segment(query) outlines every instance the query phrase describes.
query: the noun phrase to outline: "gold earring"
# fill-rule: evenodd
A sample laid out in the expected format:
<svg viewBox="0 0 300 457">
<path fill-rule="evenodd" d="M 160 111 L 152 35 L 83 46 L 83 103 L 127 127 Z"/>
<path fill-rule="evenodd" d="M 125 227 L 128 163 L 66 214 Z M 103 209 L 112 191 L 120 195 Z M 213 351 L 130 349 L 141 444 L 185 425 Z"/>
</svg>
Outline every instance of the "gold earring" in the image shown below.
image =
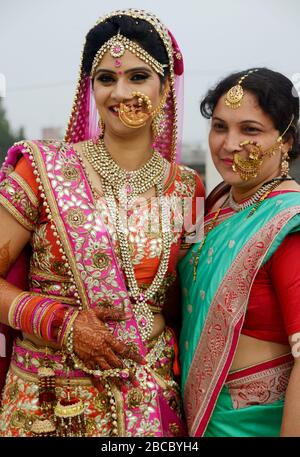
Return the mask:
<svg viewBox="0 0 300 457">
<path fill-rule="evenodd" d="M 152 124 L 151 123 L 154 138 L 156 138 L 162 135 L 165 128 L 165 113 L 162 111 L 161 110 L 158 114 L 153 117 Z"/>
<path fill-rule="evenodd" d="M 289 173 L 289 156 L 288 151 L 286 151 L 282 154 L 281 161 L 281 175 L 282 177 L 286 177 Z"/>
<path fill-rule="evenodd" d="M 165 128 L 166 118 L 166 116 L 164 110 L 165 106 L 169 93 L 169 84 L 167 83 L 165 87 L 164 91 L 159 104 L 157 108 L 153 111 L 152 115 L 153 119 L 152 124 L 152 129 L 154 138 L 161 136 Z"/>
</svg>

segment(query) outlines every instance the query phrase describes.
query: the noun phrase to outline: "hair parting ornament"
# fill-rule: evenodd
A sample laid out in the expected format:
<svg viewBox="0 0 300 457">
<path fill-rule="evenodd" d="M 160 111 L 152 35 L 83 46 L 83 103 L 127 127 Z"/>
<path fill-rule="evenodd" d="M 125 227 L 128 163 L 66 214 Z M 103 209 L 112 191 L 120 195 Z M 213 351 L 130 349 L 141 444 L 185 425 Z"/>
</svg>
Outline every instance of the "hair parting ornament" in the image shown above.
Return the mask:
<svg viewBox="0 0 300 457">
<path fill-rule="evenodd" d="M 94 58 L 91 71 L 91 78 L 93 78 L 95 74 L 97 67 L 106 53 L 109 52 L 112 57 L 116 59 L 115 62 L 115 66 L 117 67 L 121 66 L 121 62 L 119 59 L 124 55 L 127 50 L 134 54 L 143 61 L 150 66 L 154 71 L 164 77 L 164 67 L 167 65 L 162 65 L 145 50 L 135 42 L 129 39 L 118 33 L 117 35 L 111 38 L 99 49 Z"/>
<path fill-rule="evenodd" d="M 246 74 L 240 78 L 236 85 L 235 85 L 229 89 L 227 93 L 225 98 L 225 102 L 226 106 L 231 107 L 229 108 L 235 109 L 239 108 L 241 104 L 241 101 L 244 95 L 244 91 L 241 84 L 244 80 L 245 79 L 251 74 L 258 71 L 258 69 L 254 69 L 252 70 L 251 70 Z"/>
</svg>

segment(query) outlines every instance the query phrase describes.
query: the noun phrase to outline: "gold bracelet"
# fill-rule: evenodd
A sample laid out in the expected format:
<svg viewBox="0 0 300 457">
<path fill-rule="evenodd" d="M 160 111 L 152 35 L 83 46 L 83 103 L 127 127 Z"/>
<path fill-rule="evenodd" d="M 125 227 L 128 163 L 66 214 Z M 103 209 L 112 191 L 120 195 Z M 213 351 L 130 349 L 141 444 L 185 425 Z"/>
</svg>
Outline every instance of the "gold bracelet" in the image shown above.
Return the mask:
<svg viewBox="0 0 300 457">
<path fill-rule="evenodd" d="M 67 324 L 61 343 L 61 346 L 62 348 L 67 346 L 67 342 L 68 336 L 73 327 L 74 322 L 77 317 L 79 313 L 79 312 L 77 309 L 75 312 L 73 308 L 69 310 L 64 318 L 64 320 L 67 319 L 68 315 L 73 312 L 73 316 L 72 316 Z M 57 338 L 57 341 L 60 341 L 61 334 L 63 326 L 63 323 L 59 330 Z"/>
</svg>

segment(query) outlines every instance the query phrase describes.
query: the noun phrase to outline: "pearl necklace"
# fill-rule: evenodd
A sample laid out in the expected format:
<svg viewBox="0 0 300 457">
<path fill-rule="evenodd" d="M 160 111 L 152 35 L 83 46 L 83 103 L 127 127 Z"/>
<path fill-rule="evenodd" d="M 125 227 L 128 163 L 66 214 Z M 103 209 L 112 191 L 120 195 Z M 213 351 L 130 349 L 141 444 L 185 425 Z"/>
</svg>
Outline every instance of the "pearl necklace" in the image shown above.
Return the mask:
<svg viewBox="0 0 300 457">
<path fill-rule="evenodd" d="M 273 187 L 275 187 L 280 184 L 280 182 L 287 179 L 288 178 L 285 178 L 277 177 L 265 183 L 248 199 L 244 202 L 242 203 L 237 203 L 234 199 L 232 193 L 232 186 L 230 189 L 228 199 L 228 204 L 231 209 L 236 212 L 239 212 L 260 201 L 260 200 L 264 194 L 270 190 L 273 190 Z"/>
<path fill-rule="evenodd" d="M 107 167 L 106 171 L 106 180 L 100 171 L 102 171 L 102 165 L 97 157 L 93 155 L 94 160 L 89 161 L 93 168 L 101 175 L 104 194 L 106 198 L 106 202 L 114 223 L 120 246 L 121 259 L 127 280 L 129 294 L 133 304 L 133 310 L 140 333 L 143 340 L 147 340 L 152 332 L 154 321 L 154 316 L 147 302 L 152 299 L 161 287 L 167 271 L 169 263 L 172 239 L 169 227 L 169 215 L 167 205 L 161 204 L 162 254 L 158 270 L 150 286 L 145 290 L 140 289 L 137 282 L 131 258 L 131 253 L 127 235 L 127 229 L 124 225 L 123 220 L 124 209 L 128 210 L 129 197 L 128 192 L 119 192 L 119 206 L 117 203 L 115 193 L 115 181 L 111 173 Z M 166 168 L 167 162 L 160 156 L 160 160 L 163 165 L 162 173 L 157 173 L 153 176 L 160 176 L 159 181 L 156 177 L 149 188 L 155 186 L 157 199 L 163 197 L 163 178 Z M 90 141 L 87 144 L 93 144 L 93 150 L 90 145 L 90 153 L 95 150 L 95 144 Z M 140 193 L 144 192 L 143 188 L 139 188 Z M 90 154 L 86 154 L 88 160 Z M 146 165 L 150 163 L 151 159 L 149 160 Z M 140 170 L 135 171 L 137 174 Z M 120 171 L 125 172 L 125 169 Z M 138 190 L 134 189 L 135 193 Z"/>
</svg>

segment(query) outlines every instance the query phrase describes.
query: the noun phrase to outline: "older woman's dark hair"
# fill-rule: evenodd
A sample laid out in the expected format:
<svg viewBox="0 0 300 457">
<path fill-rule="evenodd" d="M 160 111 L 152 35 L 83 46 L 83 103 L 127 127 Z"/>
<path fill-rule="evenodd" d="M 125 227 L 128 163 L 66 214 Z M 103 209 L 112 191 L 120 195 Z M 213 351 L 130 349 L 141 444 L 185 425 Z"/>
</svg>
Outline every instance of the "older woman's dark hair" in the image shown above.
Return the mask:
<svg viewBox="0 0 300 457">
<path fill-rule="evenodd" d="M 291 120 L 292 116 L 294 116 L 293 122 L 284 137 L 286 141 L 291 135 L 293 139 L 293 145 L 292 150 L 288 153 L 291 159 L 296 158 L 300 153 L 298 119 L 299 121 L 299 97 L 295 88 L 290 80 L 282 74 L 266 68 L 258 68 L 258 71 L 252 73 L 243 80 L 242 85 L 243 89 L 253 93 L 256 97 L 261 108 L 272 118 L 275 127 L 281 134 L 286 129 Z M 248 70 L 230 75 L 218 83 L 216 87 L 209 91 L 201 103 L 200 108 L 201 114 L 207 119 L 211 118 L 214 110 L 220 98 L 233 86 L 238 82 L 241 77 L 253 69 Z"/>
<path fill-rule="evenodd" d="M 83 69 L 86 74 L 90 74 L 90 73 L 95 55 L 102 45 L 119 32 L 122 35 L 131 40 L 136 42 L 154 58 L 163 65 L 168 65 L 169 62 L 167 53 L 164 45 L 159 35 L 150 23 L 144 20 L 136 19 L 128 16 L 122 15 L 120 16 L 114 16 L 99 24 L 94 27 L 88 32 L 83 53 Z M 168 67 L 165 67 L 164 76 L 159 75 L 161 82 L 164 82 L 169 72 Z"/>
</svg>

